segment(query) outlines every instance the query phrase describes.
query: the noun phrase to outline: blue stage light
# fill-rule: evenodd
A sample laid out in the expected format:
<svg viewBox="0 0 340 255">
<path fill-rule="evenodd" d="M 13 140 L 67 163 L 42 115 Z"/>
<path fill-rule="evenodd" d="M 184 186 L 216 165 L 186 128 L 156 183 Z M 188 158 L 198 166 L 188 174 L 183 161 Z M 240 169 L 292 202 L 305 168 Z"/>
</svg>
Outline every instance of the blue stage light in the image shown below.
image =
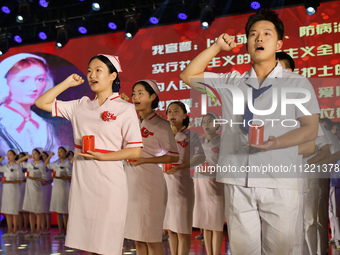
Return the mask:
<svg viewBox="0 0 340 255">
<path fill-rule="evenodd" d="M 109 28 L 113 30 L 117 29 L 117 25 L 113 22 L 109 22 L 108 25 Z"/>
<path fill-rule="evenodd" d="M 41 6 L 45 8 L 48 7 L 48 3 L 49 4 L 46 0 L 39 0 L 40 7 Z"/>
<path fill-rule="evenodd" d="M 154 24 L 158 24 L 159 21 L 158 18 L 154 17 L 150 17 L 149 22 L 150 20 L 150 23 Z"/>
<path fill-rule="evenodd" d="M 45 32 L 39 32 L 39 38 L 43 40 L 46 40 L 47 38 L 47 36 Z"/>
<path fill-rule="evenodd" d="M 15 35 L 14 38 L 15 42 L 20 43 L 22 43 L 22 39 L 21 36 L 17 35 Z"/>
<path fill-rule="evenodd" d="M 261 6 L 259 2 L 255 1 L 253 1 L 250 5 L 252 9 L 256 10 L 260 8 Z"/>
<path fill-rule="evenodd" d="M 187 15 L 184 13 L 179 13 L 178 16 L 178 18 L 182 20 L 186 20 L 187 19 Z"/>
<path fill-rule="evenodd" d="M 4 6 L 2 6 L 1 9 L 3 13 L 8 14 L 11 12 L 9 8 L 10 7 Z"/>
<path fill-rule="evenodd" d="M 86 34 L 87 33 L 87 29 L 83 26 L 80 26 L 78 29 L 78 31 L 82 34 Z"/>
</svg>

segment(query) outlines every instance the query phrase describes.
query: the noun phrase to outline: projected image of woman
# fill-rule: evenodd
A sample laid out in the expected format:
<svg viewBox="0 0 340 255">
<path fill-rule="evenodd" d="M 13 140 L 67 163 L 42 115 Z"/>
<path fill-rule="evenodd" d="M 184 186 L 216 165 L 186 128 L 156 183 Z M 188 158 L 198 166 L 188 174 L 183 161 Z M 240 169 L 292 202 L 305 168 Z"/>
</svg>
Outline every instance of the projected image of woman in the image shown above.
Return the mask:
<svg viewBox="0 0 340 255">
<path fill-rule="evenodd" d="M 53 87 L 53 80 L 50 74 L 47 62 L 44 58 L 33 54 L 25 53 L 21 53 L 9 57 L 3 60 L 0 64 L 0 151 L 6 151 L 10 148 L 17 148 L 21 151 L 29 151 L 33 148 L 42 146 L 44 150 L 50 151 L 54 148 L 58 148 L 59 143 L 54 134 L 52 126 L 30 109 L 36 100 L 46 89 Z"/>
</svg>

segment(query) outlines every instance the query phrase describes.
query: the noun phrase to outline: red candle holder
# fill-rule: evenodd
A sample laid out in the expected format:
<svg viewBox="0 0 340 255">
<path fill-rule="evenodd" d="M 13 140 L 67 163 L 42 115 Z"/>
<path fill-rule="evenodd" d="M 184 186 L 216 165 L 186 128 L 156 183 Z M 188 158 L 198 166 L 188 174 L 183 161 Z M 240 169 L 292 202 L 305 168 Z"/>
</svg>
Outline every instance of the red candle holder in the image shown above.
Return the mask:
<svg viewBox="0 0 340 255">
<path fill-rule="evenodd" d="M 176 166 L 179 164 L 165 163 L 167 164 L 163 164 L 163 171 L 165 172 L 169 171 L 172 167 Z"/>
<path fill-rule="evenodd" d="M 56 175 L 56 171 L 52 171 L 51 176 L 53 179 Z"/>
<path fill-rule="evenodd" d="M 264 126 L 262 125 L 255 125 L 251 124 L 253 125 L 249 125 L 249 132 L 248 139 L 248 143 L 252 145 L 261 145 L 263 144 L 264 130 Z"/>
<path fill-rule="evenodd" d="M 6 181 L 6 177 L 4 175 L 1 179 L 1 182 L 5 182 Z"/>
<path fill-rule="evenodd" d="M 172 164 L 170 163 L 165 163 L 167 164 L 163 164 L 163 171 L 166 172 L 172 168 Z"/>
<path fill-rule="evenodd" d="M 88 136 L 83 136 L 82 139 L 82 153 L 87 153 L 87 151 L 94 151 L 95 149 L 95 136 L 93 135 L 86 135 Z"/>
<path fill-rule="evenodd" d="M 29 171 L 25 172 L 25 177 L 29 177 L 29 172 L 27 172 Z"/>
</svg>

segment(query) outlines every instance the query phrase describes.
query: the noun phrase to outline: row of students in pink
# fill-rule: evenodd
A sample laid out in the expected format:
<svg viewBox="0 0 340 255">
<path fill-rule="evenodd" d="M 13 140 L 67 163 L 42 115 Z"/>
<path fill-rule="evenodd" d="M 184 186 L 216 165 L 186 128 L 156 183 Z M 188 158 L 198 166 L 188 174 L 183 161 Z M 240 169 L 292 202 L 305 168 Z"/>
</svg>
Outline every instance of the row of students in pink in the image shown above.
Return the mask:
<svg viewBox="0 0 340 255">
<path fill-rule="evenodd" d="M 125 238 L 131 239 L 136 241 L 136 246 L 137 254 L 146 255 L 159 255 L 163 254 L 162 235 L 163 223 L 167 201 L 167 190 L 160 163 L 173 163 L 178 161 L 179 157 L 175 140 L 169 122 L 157 115 L 154 110 L 158 105 L 159 99 L 157 94 L 160 92 L 155 81 L 149 80 L 143 80 L 136 82 L 132 89 L 132 101 L 139 114 L 140 128 L 143 141 L 143 149 L 140 157 L 129 160 L 125 167 L 127 176 L 129 196 L 126 226 L 125 229 Z"/>
<path fill-rule="evenodd" d="M 89 61 L 87 73 L 87 79 L 92 91 L 96 93 L 95 99 L 91 99 L 85 96 L 80 99 L 66 102 L 55 100 L 57 96 L 70 87 L 81 85 L 84 81 L 79 75 L 73 74 L 38 98 L 35 103 L 39 108 L 52 113 L 52 115 L 68 119 L 72 122 L 76 154 L 74 160 L 69 202 L 69 217 L 66 241 L 66 246 L 90 252 L 91 253 L 120 255 L 122 251 L 127 210 L 128 198 L 126 175 L 123 166 L 122 160 L 139 157 L 141 153 L 142 142 L 137 115 L 133 105 L 119 98 L 118 92 L 120 87 L 118 72 L 122 71 L 117 57 L 103 54 L 99 54 Z M 82 137 L 86 135 L 95 135 L 95 151 L 87 151 L 87 153 L 81 153 Z"/>
<path fill-rule="evenodd" d="M 168 231 L 169 235 L 170 249 L 172 254 L 189 254 L 191 243 L 191 238 L 193 218 L 194 198 L 194 185 L 190 171 L 190 167 L 193 167 L 204 162 L 205 158 L 198 134 L 187 129 L 189 122 L 189 116 L 185 105 L 179 101 L 174 101 L 169 104 L 166 113 L 171 125 L 173 133 L 175 137 L 180 158 L 178 162 L 165 172 L 164 175 L 167 185 L 168 191 L 168 198 L 163 228 Z"/>
<path fill-rule="evenodd" d="M 202 121 L 201 125 L 203 129 L 204 133 L 200 138 L 200 139 L 206 158 L 205 162 L 200 167 L 196 168 L 194 181 L 195 187 L 195 202 L 193 216 L 193 227 L 203 229 L 204 237 L 204 243 L 207 255 L 218 255 L 221 249 L 223 238 L 224 216 L 224 185 L 216 181 L 216 172 L 210 172 L 209 170 L 216 166 L 219 154 L 221 138 L 217 132 L 221 125 L 214 126 L 214 119 L 219 119 L 220 117 L 215 113 L 209 113 L 202 117 Z"/>
</svg>

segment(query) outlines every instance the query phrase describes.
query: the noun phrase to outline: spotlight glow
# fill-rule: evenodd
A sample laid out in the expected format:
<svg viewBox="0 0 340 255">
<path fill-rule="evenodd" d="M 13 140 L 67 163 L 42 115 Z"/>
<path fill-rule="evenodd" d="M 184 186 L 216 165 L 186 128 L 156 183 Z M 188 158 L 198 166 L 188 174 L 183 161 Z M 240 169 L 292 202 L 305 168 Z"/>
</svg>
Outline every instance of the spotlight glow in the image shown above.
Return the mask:
<svg viewBox="0 0 340 255">
<path fill-rule="evenodd" d="M 308 7 L 307 9 L 306 7 L 306 12 L 308 15 L 312 15 L 315 14 L 316 11 L 314 7 Z"/>
<path fill-rule="evenodd" d="M 92 10 L 97 11 L 101 10 L 99 9 L 101 8 L 99 3 L 98 2 L 94 2 L 93 4 L 92 2 Z"/>
<path fill-rule="evenodd" d="M 23 19 L 24 21 L 23 16 L 19 15 L 16 17 L 16 21 L 19 23 L 23 23 Z"/>
</svg>

